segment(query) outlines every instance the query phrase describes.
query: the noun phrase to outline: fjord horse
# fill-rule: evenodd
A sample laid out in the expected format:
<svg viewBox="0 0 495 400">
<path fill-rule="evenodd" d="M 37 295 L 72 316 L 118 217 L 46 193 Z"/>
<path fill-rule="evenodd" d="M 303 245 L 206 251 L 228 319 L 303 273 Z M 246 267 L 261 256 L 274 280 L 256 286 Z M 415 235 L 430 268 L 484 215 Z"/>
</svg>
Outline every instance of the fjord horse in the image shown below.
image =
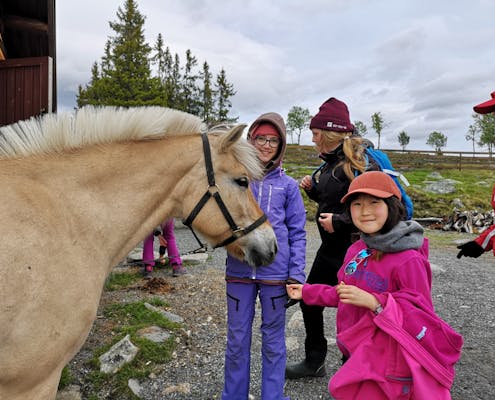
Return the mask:
<svg viewBox="0 0 495 400">
<path fill-rule="evenodd" d="M 49 115 L 0 128 L 0 213 L 1 229 L 0 252 L 0 400 L 54 399 L 62 370 L 83 345 L 94 321 L 106 277 L 119 262 L 162 221 L 169 217 L 184 218 L 213 245 L 225 245 L 228 252 L 254 266 L 271 263 L 277 251 L 275 235 L 248 188 L 249 178 L 260 177 L 261 171 L 254 150 L 241 136 L 244 126 L 206 132 L 199 118 L 178 111 L 157 107 L 146 107 L 126 109 L 86 107 L 73 114 Z"/>
</svg>

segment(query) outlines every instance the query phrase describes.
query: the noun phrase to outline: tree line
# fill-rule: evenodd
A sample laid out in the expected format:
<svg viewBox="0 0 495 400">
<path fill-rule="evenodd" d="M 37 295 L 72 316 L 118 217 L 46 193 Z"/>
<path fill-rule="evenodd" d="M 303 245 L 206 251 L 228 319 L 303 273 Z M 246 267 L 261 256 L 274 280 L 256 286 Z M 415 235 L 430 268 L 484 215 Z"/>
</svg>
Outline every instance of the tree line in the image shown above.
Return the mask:
<svg viewBox="0 0 495 400">
<path fill-rule="evenodd" d="M 236 122 L 238 118 L 230 116 L 231 98 L 235 93 L 234 86 L 228 82 L 225 69 L 221 69 L 215 76 L 206 60 L 199 66 L 198 60 L 189 49 L 185 54 L 185 62 L 181 63 L 178 53 L 173 54 L 160 33 L 152 47 L 145 41 L 144 32 L 145 17 L 139 12 L 136 0 L 125 0 L 124 7 L 118 7 L 117 20 L 109 23 L 115 34 L 107 39 L 100 63 L 95 62 L 92 67 L 90 82 L 84 86 L 79 85 L 77 97 L 77 106 L 92 105 L 110 105 L 123 107 L 153 105 L 173 108 L 199 116 L 209 125 L 221 122 Z"/>
<path fill-rule="evenodd" d="M 152 47 L 145 41 L 144 32 L 145 17 L 139 12 L 136 0 L 124 0 L 124 7 L 117 10 L 117 20 L 109 23 L 115 34 L 107 39 L 101 61 L 92 65 L 90 82 L 84 86 L 79 85 L 77 97 L 77 106 L 92 105 L 134 106 L 153 105 L 173 108 L 199 116 L 209 125 L 222 122 L 235 122 L 239 119 L 230 115 L 232 105 L 231 98 L 236 93 L 232 84 L 228 82 L 225 69 L 214 75 L 206 60 L 200 66 L 198 60 L 189 49 L 185 53 L 185 62 L 182 63 L 178 54 L 173 54 L 160 33 Z M 491 114 L 481 115 L 473 114 L 473 121 L 464 137 L 471 142 L 474 154 L 476 145 L 487 148 L 491 155 L 495 144 L 495 115 Z M 293 143 L 300 144 L 301 136 L 308 128 L 312 117 L 308 109 L 298 106 L 293 106 L 287 116 L 287 131 Z M 447 144 L 447 136 L 440 132 L 434 131 L 429 134 L 426 143 L 440 153 Z M 379 149 L 383 129 L 387 126 L 381 112 L 375 112 L 370 118 L 372 129 L 378 134 L 377 146 Z M 397 141 L 404 151 L 410 141 L 410 137 L 405 130 L 397 133 Z M 368 132 L 368 126 L 362 121 L 354 121 L 357 133 L 364 137 Z"/>
<path fill-rule="evenodd" d="M 495 113 L 482 115 L 478 114 L 471 115 L 474 121 L 469 127 L 468 131 L 465 136 L 466 140 L 472 142 L 473 153 L 476 152 L 475 145 L 482 147 L 486 146 L 490 155 L 492 154 L 495 144 Z M 293 106 L 290 110 L 287 117 L 287 130 L 291 138 L 291 142 L 299 144 L 302 133 L 309 128 L 309 124 L 312 117 L 308 109 L 303 108 L 299 106 Z M 443 148 L 447 145 L 447 141 L 448 137 L 442 133 L 437 131 L 433 131 L 427 137 L 426 144 L 433 147 L 437 153 L 441 153 Z M 381 112 L 375 112 L 370 118 L 372 127 L 378 137 L 377 144 L 377 148 L 380 148 L 380 143 L 382 132 L 387 125 Z M 410 136 L 404 131 L 397 133 L 397 140 L 402 149 L 405 150 L 410 141 Z M 359 135 L 364 136 L 368 133 L 368 127 L 363 121 L 354 121 L 355 130 Z"/>
</svg>

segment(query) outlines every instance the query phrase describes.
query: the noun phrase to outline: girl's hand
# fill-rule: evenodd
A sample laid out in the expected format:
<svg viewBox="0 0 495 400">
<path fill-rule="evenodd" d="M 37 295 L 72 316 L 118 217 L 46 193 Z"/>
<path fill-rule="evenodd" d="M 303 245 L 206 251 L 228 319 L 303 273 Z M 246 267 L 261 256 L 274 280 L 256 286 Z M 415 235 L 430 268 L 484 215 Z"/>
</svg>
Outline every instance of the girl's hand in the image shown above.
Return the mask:
<svg viewBox="0 0 495 400">
<path fill-rule="evenodd" d="M 161 235 L 159 237 L 159 242 L 161 246 L 167 247 L 168 244 L 166 239 Z"/>
<path fill-rule="evenodd" d="M 287 284 L 286 287 L 287 293 L 290 298 L 296 300 L 301 300 L 302 298 L 302 290 L 303 284 Z"/>
<path fill-rule="evenodd" d="M 307 175 L 303 177 L 300 183 L 300 187 L 305 190 L 309 190 L 313 187 L 312 186 L 311 176 Z"/>
<path fill-rule="evenodd" d="M 374 311 L 379 304 L 379 303 L 375 296 L 372 294 L 353 285 L 347 285 L 343 282 L 342 282 L 336 286 L 336 290 L 341 302 L 345 304 L 350 304 L 361 307 L 364 307 Z"/>
<path fill-rule="evenodd" d="M 333 225 L 332 221 L 333 213 L 321 213 L 318 219 L 319 224 L 321 225 L 324 230 L 330 233 L 333 233 L 334 231 Z"/>
</svg>

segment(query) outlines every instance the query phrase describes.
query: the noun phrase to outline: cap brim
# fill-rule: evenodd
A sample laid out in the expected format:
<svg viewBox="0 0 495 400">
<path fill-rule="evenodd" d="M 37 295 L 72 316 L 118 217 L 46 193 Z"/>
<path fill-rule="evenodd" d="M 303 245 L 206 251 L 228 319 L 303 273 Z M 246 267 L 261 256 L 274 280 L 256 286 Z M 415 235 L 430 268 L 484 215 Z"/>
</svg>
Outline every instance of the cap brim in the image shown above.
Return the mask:
<svg viewBox="0 0 495 400">
<path fill-rule="evenodd" d="M 379 190 L 375 189 L 356 189 L 356 190 L 349 192 L 341 199 L 341 203 L 345 203 L 348 198 L 354 194 L 360 193 L 367 194 L 371 195 L 378 198 L 389 198 L 395 195 L 392 193 Z"/>
<path fill-rule="evenodd" d="M 495 98 L 479 104 L 473 107 L 474 111 L 480 114 L 485 114 L 493 112 L 495 112 Z"/>
</svg>

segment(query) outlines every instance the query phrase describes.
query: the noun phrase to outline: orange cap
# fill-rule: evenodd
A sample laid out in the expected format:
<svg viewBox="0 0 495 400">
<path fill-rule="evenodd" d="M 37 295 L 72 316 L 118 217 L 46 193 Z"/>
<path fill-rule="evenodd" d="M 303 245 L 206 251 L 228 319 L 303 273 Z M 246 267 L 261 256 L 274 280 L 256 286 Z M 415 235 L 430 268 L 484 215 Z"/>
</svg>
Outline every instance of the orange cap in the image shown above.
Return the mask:
<svg viewBox="0 0 495 400">
<path fill-rule="evenodd" d="M 371 195 L 378 198 L 389 198 L 395 195 L 400 201 L 402 196 L 400 191 L 397 185 L 389 175 L 380 171 L 368 171 L 370 172 L 365 172 L 354 179 L 350 185 L 347 194 L 341 199 L 341 203 L 345 203 L 350 196 L 356 193 L 363 193 Z"/>
</svg>

